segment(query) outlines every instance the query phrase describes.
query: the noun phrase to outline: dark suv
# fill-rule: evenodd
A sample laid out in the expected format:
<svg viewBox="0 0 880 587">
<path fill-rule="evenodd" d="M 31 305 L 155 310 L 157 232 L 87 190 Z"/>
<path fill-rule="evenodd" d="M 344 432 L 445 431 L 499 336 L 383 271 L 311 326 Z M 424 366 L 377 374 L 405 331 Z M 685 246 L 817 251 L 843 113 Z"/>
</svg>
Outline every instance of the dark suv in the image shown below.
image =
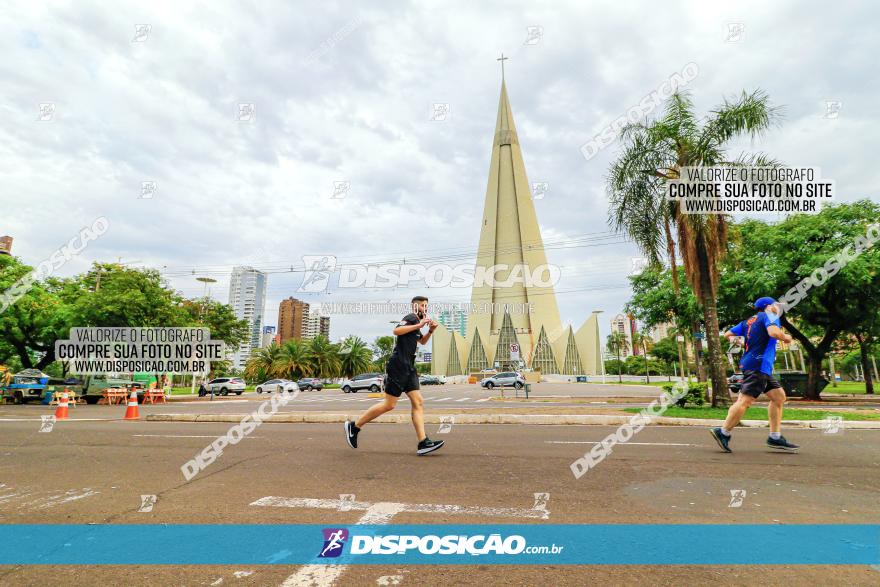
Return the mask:
<svg viewBox="0 0 880 587">
<path fill-rule="evenodd" d="M 296 382 L 300 390 L 310 391 L 315 390 L 319 391 L 323 389 L 323 383 L 321 379 L 313 378 L 304 378 Z"/>
</svg>

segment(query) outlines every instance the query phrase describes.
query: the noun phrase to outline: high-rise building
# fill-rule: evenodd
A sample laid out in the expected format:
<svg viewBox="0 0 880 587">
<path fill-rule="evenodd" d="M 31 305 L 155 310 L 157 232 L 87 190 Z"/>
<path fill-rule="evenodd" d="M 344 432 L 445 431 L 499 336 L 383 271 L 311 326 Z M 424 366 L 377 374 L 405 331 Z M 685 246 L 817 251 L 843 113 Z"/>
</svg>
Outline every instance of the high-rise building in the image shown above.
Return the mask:
<svg viewBox="0 0 880 587">
<path fill-rule="evenodd" d="M 637 327 L 634 315 L 618 314 L 611 321 L 611 329 L 612 333 L 617 333 L 623 335 L 627 341 L 620 351 L 621 358 L 640 354 L 640 348 L 634 344 L 634 336 L 637 332 Z"/>
<path fill-rule="evenodd" d="M 309 304 L 301 300 L 291 297 L 281 301 L 279 306 L 278 327 L 278 333 L 280 344 L 282 344 L 293 338 L 300 339 L 304 338 L 304 329 L 309 313 Z"/>
<path fill-rule="evenodd" d="M 247 320 L 248 324 L 249 338 L 232 355 L 233 367 L 237 369 L 243 369 L 247 360 L 253 350 L 261 346 L 267 286 L 267 277 L 264 273 L 249 266 L 237 266 L 233 270 L 230 282 L 229 297 L 229 304 L 238 318 Z"/>
<path fill-rule="evenodd" d="M 465 336 L 467 332 L 467 313 L 463 310 L 445 310 L 440 312 L 436 322 L 442 325 L 451 332 L 458 332 L 461 336 Z"/>
<path fill-rule="evenodd" d="M 10 236 L 7 235 L 0 237 L 0 254 L 11 255 L 13 239 L 14 238 Z"/>
<path fill-rule="evenodd" d="M 276 334 L 276 326 L 264 326 L 261 347 L 268 347 L 274 342 Z"/>
<path fill-rule="evenodd" d="M 480 236 L 476 260 L 475 275 L 491 275 L 492 279 L 475 280 L 471 299 L 473 311 L 468 315 L 464 335 L 441 324 L 435 332 L 432 347 L 432 372 L 438 375 L 462 375 L 493 367 L 504 370 L 524 366 L 545 374 L 575 375 L 601 373 L 601 351 L 598 334 L 597 313 L 587 318 L 577 330 L 562 324 L 552 280 L 554 272 L 548 263 L 505 82 L 502 78 L 483 212 L 480 216 L 469 210 L 479 222 Z"/>
<path fill-rule="evenodd" d="M 660 341 L 670 336 L 675 326 L 671 323 L 661 323 L 653 327 L 650 332 L 650 336 L 655 343 Z"/>
<path fill-rule="evenodd" d="M 302 338 L 307 339 L 315 338 L 315 336 L 322 335 L 329 340 L 329 317 L 320 315 L 315 311 L 304 318 L 303 330 L 303 334 Z"/>
</svg>

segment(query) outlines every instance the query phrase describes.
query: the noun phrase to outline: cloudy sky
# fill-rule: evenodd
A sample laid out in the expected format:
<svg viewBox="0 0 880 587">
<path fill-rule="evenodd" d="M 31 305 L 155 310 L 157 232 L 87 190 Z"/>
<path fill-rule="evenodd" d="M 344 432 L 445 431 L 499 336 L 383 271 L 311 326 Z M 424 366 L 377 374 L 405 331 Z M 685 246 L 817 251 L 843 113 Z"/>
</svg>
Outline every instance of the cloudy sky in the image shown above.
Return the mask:
<svg viewBox="0 0 880 587">
<path fill-rule="evenodd" d="M 736 145 L 733 150 L 762 150 L 792 165 L 817 167 L 836 181 L 840 201 L 878 196 L 880 129 L 878 122 L 877 9 L 866 3 L 760 2 L 725 5 L 697 1 L 672 4 L 609 2 L 209 2 L 31 2 L 6 2 L 0 10 L 0 133 L 0 233 L 14 236 L 14 253 L 34 266 L 100 216 L 108 218 L 110 230 L 58 272 L 67 275 L 83 271 L 95 260 L 114 260 L 161 269 L 173 287 L 192 297 L 203 291 L 195 276 L 215 276 L 212 296 L 227 302 L 229 272 L 234 265 L 247 264 L 270 271 L 266 323 L 275 324 L 279 300 L 292 295 L 314 302 L 408 299 L 424 287 L 297 294 L 302 275 L 302 255 L 334 255 L 340 263 L 399 261 L 407 256 L 462 257 L 477 247 L 500 84 L 499 53 L 505 52 L 508 89 L 530 182 L 546 182 L 550 190 L 535 203 L 550 261 L 563 269 L 558 298 L 563 321 L 578 327 L 594 308 L 617 314 L 628 297 L 627 277 L 637 250 L 619 239 L 603 240 L 608 230 L 604 178 L 618 147 L 613 143 L 587 161 L 579 147 L 690 62 L 698 65 L 699 75 L 687 84 L 700 114 L 742 90 L 764 89 L 785 112 L 782 124 L 761 139 Z M 332 338 L 353 332 L 368 339 L 387 332 L 390 316 L 332 316 Z M 430 294 L 442 302 L 469 301 L 469 289 L 448 289 Z M 449 104 L 445 120 L 436 120 L 433 104 Z M 253 116 L 241 121 L 240 104 L 253 104 Z M 144 182 L 156 182 L 152 197 L 143 197 Z M 335 182 L 348 182 L 349 188 L 334 198 Z"/>
</svg>

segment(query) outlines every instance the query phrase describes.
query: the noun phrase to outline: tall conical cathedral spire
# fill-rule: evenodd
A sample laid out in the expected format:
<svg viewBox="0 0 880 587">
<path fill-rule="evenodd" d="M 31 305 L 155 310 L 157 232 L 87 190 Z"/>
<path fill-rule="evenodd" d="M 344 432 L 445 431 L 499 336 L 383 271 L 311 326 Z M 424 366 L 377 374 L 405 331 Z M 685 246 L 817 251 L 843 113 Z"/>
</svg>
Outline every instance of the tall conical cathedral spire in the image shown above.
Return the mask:
<svg viewBox="0 0 880 587">
<path fill-rule="evenodd" d="M 480 222 L 480 236 L 472 295 L 473 310 L 467 314 L 466 337 L 441 325 L 435 332 L 432 344 L 432 371 L 438 375 L 469 374 L 493 367 L 505 370 L 518 369 L 523 365 L 541 373 L 562 375 L 595 374 L 601 372 L 601 349 L 595 312 L 576 332 L 569 326 L 563 330 L 552 280 L 558 272 L 550 273 L 503 74 L 483 212 Z M 520 349 L 518 359 L 510 355 L 511 347 Z M 506 57 L 501 57 L 502 72 Z"/>
<path fill-rule="evenodd" d="M 506 268 L 495 273 L 495 284 L 507 282 L 502 286 L 476 282 L 472 292 L 472 302 L 477 305 L 485 303 L 510 304 L 527 308 L 530 303 L 534 313 L 513 310 L 509 317 L 522 345 L 535 343 L 542 324 L 551 340 L 561 335 L 562 329 L 553 286 L 535 286 L 528 283 L 534 275 L 545 282 L 550 280 L 550 275 L 524 162 L 507 93 L 506 82 L 502 80 L 481 229 L 475 274 L 479 275 L 489 267 L 501 265 Z M 496 312 L 491 314 L 479 311 L 468 318 L 469 332 L 479 328 L 481 335 L 499 334 L 504 320 L 504 314 Z"/>
</svg>

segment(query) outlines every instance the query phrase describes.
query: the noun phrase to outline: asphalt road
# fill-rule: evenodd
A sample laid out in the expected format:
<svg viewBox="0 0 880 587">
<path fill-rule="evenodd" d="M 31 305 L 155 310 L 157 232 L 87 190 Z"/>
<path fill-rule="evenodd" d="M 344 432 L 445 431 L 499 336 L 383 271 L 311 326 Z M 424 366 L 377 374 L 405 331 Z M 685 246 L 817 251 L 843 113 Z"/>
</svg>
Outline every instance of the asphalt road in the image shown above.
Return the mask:
<svg viewBox="0 0 880 587">
<path fill-rule="evenodd" d="M 409 425 L 375 424 L 365 428 L 358 451 L 345 445 L 339 424 L 264 424 L 193 479 L 186 482 L 179 467 L 230 427 L 226 424 L 101 421 L 57 422 L 50 433 L 39 433 L 40 421 L 4 421 L 0 425 L 0 519 L 4 523 L 289 523 L 354 524 L 364 512 L 251 504 L 265 497 L 329 499 L 352 493 L 358 501 L 463 506 L 466 513 L 399 513 L 392 523 L 500 523 L 492 508 L 532 509 L 535 493 L 549 493 L 548 519 L 523 519 L 529 523 L 880 523 L 876 489 L 880 484 L 880 431 L 848 430 L 836 436 L 809 429 L 791 431 L 789 438 L 803 446 L 800 454 L 778 454 L 763 447 L 765 430 L 737 430 L 732 454 L 721 454 L 702 428 L 649 427 L 580 479 L 575 479 L 568 465 L 614 429 L 601 426 L 540 426 L 456 425 L 443 436 L 431 425 L 429 435 L 447 440 L 447 446 L 429 457 L 416 457 L 414 433 Z M 618 585 L 622 583 L 665 585 L 744 585 L 812 582 L 830 585 L 877 585 L 880 572 L 869 567 L 767 567 L 671 566 L 517 567 L 480 566 L 436 567 L 352 566 L 343 570 L 332 585 L 546 585 Z M 263 585 L 302 584 L 303 567 L 32 566 L 0 568 L 0 585 Z M 158 496 L 152 512 L 138 512 L 144 494 Z M 740 507 L 730 507 L 732 489 L 747 492 Z M 734 548 L 773 548 L 781 545 L 730 545 Z M 175 548 L 172 544 L 144 548 Z"/>
</svg>

